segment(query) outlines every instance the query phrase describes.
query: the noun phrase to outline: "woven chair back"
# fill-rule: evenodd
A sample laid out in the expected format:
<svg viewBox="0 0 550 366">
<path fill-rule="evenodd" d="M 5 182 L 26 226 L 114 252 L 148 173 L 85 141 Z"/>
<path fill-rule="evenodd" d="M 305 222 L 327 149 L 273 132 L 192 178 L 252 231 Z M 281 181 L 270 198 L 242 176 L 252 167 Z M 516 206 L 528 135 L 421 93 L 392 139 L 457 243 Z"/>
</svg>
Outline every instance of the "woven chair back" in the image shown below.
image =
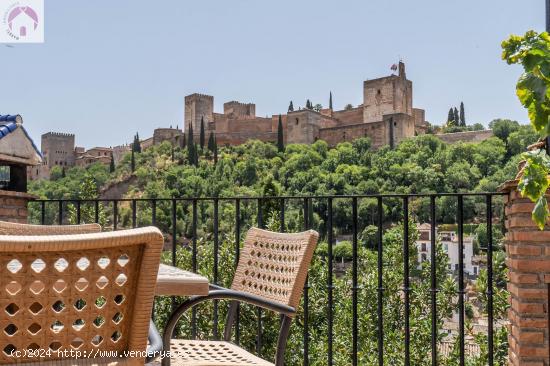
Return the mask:
<svg viewBox="0 0 550 366">
<path fill-rule="evenodd" d="M 106 233 L 46 236 L 0 236 L 0 350 L 0 365 L 27 362 L 42 362 L 52 359 L 74 359 L 78 354 L 81 358 L 107 356 L 99 351 L 117 351 L 120 355 L 125 351 L 145 351 L 150 316 L 163 239 L 162 234 L 154 227 Z M 137 357 L 133 362 L 144 364 L 142 358 Z"/>
<path fill-rule="evenodd" d="M 241 251 L 237 270 L 231 288 L 235 290 L 246 292 L 255 295 L 296 308 L 299 303 L 309 267 L 318 239 L 318 233 L 312 230 L 299 233 L 276 233 L 251 227 L 247 234 Z"/>
</svg>

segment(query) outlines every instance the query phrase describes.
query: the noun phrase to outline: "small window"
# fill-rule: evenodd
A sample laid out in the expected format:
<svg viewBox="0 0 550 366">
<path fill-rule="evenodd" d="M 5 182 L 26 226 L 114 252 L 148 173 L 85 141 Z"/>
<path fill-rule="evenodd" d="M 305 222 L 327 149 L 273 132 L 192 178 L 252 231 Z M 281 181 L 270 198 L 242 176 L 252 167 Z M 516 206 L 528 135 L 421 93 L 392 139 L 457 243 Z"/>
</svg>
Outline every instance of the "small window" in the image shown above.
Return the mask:
<svg viewBox="0 0 550 366">
<path fill-rule="evenodd" d="M 381 90 L 379 88 L 377 91 L 378 96 L 379 95 L 381 94 Z"/>
<path fill-rule="evenodd" d="M 7 188 L 10 182 L 10 167 L 8 166 L 0 166 L 0 188 L 3 189 Z"/>
<path fill-rule="evenodd" d="M 297 126 L 299 124 L 299 120 L 300 119 L 296 118 L 295 123 Z"/>
</svg>

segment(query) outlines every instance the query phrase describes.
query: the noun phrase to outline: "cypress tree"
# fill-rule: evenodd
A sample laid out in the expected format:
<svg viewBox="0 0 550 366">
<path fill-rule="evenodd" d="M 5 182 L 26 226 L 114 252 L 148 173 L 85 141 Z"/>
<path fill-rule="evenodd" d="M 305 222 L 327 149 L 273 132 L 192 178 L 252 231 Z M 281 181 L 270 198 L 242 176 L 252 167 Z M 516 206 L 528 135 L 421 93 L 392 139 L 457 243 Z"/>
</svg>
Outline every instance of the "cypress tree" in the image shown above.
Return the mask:
<svg viewBox="0 0 550 366">
<path fill-rule="evenodd" d="M 202 116 L 201 118 L 200 135 L 200 144 L 201 150 L 203 150 L 205 145 L 205 135 L 204 120 Z"/>
<path fill-rule="evenodd" d="M 458 126 L 460 124 L 459 113 L 456 107 L 455 106 L 453 111 L 455 124 L 456 125 Z"/>
<path fill-rule="evenodd" d="M 306 101 L 306 109 L 311 109 L 312 107 L 311 102 L 308 98 Z"/>
<path fill-rule="evenodd" d="M 182 137 L 181 147 L 182 149 L 186 148 L 187 144 L 187 140 L 186 139 L 187 137 L 185 133 L 184 133 Z"/>
<path fill-rule="evenodd" d="M 64 178 L 66 177 L 66 170 L 64 166 L 62 169 L 62 172 L 61 177 Z"/>
<path fill-rule="evenodd" d="M 131 155 L 131 172 L 134 172 L 135 170 L 135 152 L 136 151 L 132 150 Z"/>
<path fill-rule="evenodd" d="M 187 143 L 188 147 L 193 144 L 194 140 L 193 131 L 193 127 L 191 122 L 188 129 Z"/>
<path fill-rule="evenodd" d="M 293 101 L 291 100 L 288 108 L 288 112 L 290 112 L 294 111 Z"/>
<path fill-rule="evenodd" d="M 194 164 L 197 168 L 199 165 L 199 158 L 198 149 L 196 144 L 194 144 L 194 149 L 193 147 L 194 153 Z"/>
<path fill-rule="evenodd" d="M 215 136 L 214 139 L 214 163 L 217 164 L 218 160 L 218 148 Z"/>
<path fill-rule="evenodd" d="M 214 138 L 213 131 L 211 131 L 210 134 L 208 142 L 208 149 L 212 152 L 214 152 L 214 145 L 215 143 Z"/>
<path fill-rule="evenodd" d="M 462 126 L 466 126 L 465 113 L 464 107 L 464 103 L 462 102 L 461 101 L 460 108 L 460 125 Z"/>
<path fill-rule="evenodd" d="M 454 121 L 454 115 L 453 108 L 450 108 L 449 112 L 448 113 L 447 124 L 455 124 L 453 123 Z"/>
<path fill-rule="evenodd" d="M 332 92 L 330 92 L 329 99 L 329 109 L 332 110 L 333 108 L 333 103 Z"/>
<path fill-rule="evenodd" d="M 194 147 L 194 143 L 192 142 L 191 142 L 187 144 L 188 156 L 189 163 L 190 165 L 194 164 L 195 159 L 194 155 L 195 155 Z"/>
<path fill-rule="evenodd" d="M 280 152 L 284 152 L 285 149 L 284 142 L 283 130 L 282 119 L 281 115 L 279 113 L 278 126 L 278 130 L 277 141 L 278 151 Z"/>
<path fill-rule="evenodd" d="M 112 173 L 115 171 L 115 166 L 114 157 L 111 153 L 111 158 L 109 170 L 111 174 Z"/>
<path fill-rule="evenodd" d="M 134 141 L 135 151 L 135 152 L 140 153 L 142 152 L 140 142 L 139 135 L 140 134 L 136 133 Z"/>
</svg>

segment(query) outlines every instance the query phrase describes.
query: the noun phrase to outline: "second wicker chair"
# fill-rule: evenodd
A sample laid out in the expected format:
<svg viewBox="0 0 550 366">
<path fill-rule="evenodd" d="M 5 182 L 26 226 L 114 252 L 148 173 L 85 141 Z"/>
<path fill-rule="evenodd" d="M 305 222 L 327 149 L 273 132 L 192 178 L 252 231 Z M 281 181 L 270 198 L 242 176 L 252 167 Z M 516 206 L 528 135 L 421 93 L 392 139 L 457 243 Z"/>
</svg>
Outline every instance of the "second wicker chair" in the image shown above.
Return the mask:
<svg viewBox="0 0 550 366">
<path fill-rule="evenodd" d="M 283 366 L 285 349 L 291 322 L 296 313 L 309 267 L 319 235 L 313 230 L 294 234 L 276 233 L 254 228 L 248 232 L 241 252 L 237 269 L 230 289 L 212 286 L 208 296 L 194 297 L 181 304 L 172 315 L 166 326 L 163 339 L 165 351 L 171 351 L 172 358 L 163 359 L 163 366 L 171 365 L 200 366 L 274 366 Z M 258 306 L 281 314 L 281 322 L 274 364 L 258 357 L 230 342 L 232 328 L 236 318 L 238 306 L 241 302 Z M 204 341 L 171 339 L 177 322 L 185 311 L 204 301 L 226 299 L 231 300 L 224 332 L 224 341 Z"/>
</svg>

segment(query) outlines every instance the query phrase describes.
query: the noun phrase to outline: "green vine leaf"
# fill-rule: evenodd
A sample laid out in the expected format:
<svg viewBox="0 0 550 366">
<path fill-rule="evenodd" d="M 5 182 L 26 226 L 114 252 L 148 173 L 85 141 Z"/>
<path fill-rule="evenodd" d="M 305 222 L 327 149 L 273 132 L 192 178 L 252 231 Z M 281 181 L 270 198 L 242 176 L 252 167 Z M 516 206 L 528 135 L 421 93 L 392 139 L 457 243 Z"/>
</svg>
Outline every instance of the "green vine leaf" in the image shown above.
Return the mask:
<svg viewBox="0 0 550 366">
<path fill-rule="evenodd" d="M 550 213 L 549 212 L 546 197 L 542 195 L 536 202 L 534 210 L 532 212 L 532 218 L 535 223 L 536 223 L 540 230 L 543 230 L 546 222 Z"/>
<path fill-rule="evenodd" d="M 509 64 L 522 64 L 524 72 L 519 79 L 516 88 L 516 93 L 521 103 L 527 110 L 532 127 L 545 137 L 550 135 L 550 35 L 546 32 L 540 33 L 529 31 L 523 36 L 512 35 L 502 43 L 503 52 L 502 57 Z M 550 168 L 550 159 L 544 150 L 537 150 L 522 154 L 526 163 L 522 177 L 519 182 L 518 187 L 522 195 L 527 197 L 535 203 L 535 207 L 532 213 L 532 218 L 542 231 L 550 214 L 545 194 L 549 186 L 548 175 Z"/>
</svg>

